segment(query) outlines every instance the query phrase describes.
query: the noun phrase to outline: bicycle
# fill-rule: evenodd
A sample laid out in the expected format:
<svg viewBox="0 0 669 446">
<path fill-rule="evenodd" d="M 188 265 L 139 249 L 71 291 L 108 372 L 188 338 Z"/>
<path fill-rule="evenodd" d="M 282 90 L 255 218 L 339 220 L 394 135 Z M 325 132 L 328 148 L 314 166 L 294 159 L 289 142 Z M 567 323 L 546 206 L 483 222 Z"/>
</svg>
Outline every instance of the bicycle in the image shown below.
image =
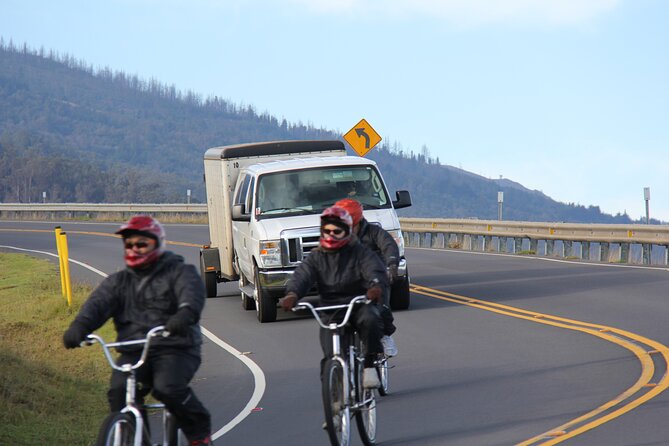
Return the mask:
<svg viewBox="0 0 669 446">
<path fill-rule="evenodd" d="M 361 441 L 367 446 L 373 446 L 376 442 L 376 400 L 374 390 L 363 388 L 364 354 L 359 336 L 348 323 L 355 305 L 368 302 L 365 296 L 356 296 L 349 304 L 315 307 L 308 302 L 299 302 L 292 311 L 308 309 L 322 328 L 330 331 L 332 344 L 332 356 L 327 358 L 322 369 L 322 395 L 328 435 L 333 446 L 349 446 L 351 439 L 351 420 L 354 415 Z M 338 311 L 346 309 L 343 319 L 338 323 L 332 319 L 325 324 L 319 313 Z"/>
<path fill-rule="evenodd" d="M 162 412 L 162 424 L 163 440 L 156 446 L 185 446 L 187 442 L 185 437 L 176 424 L 175 418 L 165 407 L 162 403 L 138 405 L 136 401 L 137 380 L 135 370 L 143 365 L 148 354 L 151 339 L 157 336 L 165 336 L 169 335 L 164 326 L 158 326 L 148 332 L 145 339 L 108 343 L 97 334 L 89 334 L 82 345 L 100 344 L 107 360 L 112 368 L 126 374 L 126 406 L 119 411 L 109 414 L 101 426 L 96 444 L 98 446 L 152 446 L 150 432 L 142 414 L 142 410 L 153 410 Z M 111 349 L 144 344 L 141 355 L 136 363 L 117 365 L 111 353 Z"/>
</svg>

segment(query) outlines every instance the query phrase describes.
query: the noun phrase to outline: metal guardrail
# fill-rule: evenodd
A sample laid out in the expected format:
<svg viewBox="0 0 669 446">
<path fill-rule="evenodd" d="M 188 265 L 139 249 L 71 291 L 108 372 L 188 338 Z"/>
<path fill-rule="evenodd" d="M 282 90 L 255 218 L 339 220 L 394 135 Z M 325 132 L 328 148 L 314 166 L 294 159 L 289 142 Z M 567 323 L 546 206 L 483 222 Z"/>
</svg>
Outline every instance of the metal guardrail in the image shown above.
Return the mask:
<svg viewBox="0 0 669 446">
<path fill-rule="evenodd" d="M 407 247 L 445 248 L 573 258 L 606 262 L 656 264 L 669 265 L 669 225 L 639 225 L 524 222 L 463 219 L 399 218 Z M 0 219 L 75 219 L 122 220 L 138 213 L 148 213 L 166 221 L 207 223 L 207 204 L 106 204 L 84 203 L 0 203 Z"/>
<path fill-rule="evenodd" d="M 85 203 L 0 203 L 0 213 L 9 212 L 82 212 L 86 213 L 107 212 L 150 213 L 207 213 L 207 208 L 206 204 L 131 204 L 117 203 L 107 204 Z"/>
<path fill-rule="evenodd" d="M 448 248 L 492 252 L 504 252 L 610 262 L 669 265 L 669 226 L 661 225 L 638 225 L 523 222 L 486 220 L 402 218 L 400 219 L 406 245 L 410 247 Z"/>
</svg>

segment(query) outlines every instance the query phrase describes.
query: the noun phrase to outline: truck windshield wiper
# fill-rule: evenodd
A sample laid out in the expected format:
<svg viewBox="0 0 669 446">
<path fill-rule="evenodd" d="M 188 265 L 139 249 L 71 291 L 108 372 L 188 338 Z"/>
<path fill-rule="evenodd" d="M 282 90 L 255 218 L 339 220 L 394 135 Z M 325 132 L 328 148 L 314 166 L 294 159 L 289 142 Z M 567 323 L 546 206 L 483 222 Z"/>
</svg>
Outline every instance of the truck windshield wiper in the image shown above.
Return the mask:
<svg viewBox="0 0 669 446">
<path fill-rule="evenodd" d="M 287 213 L 290 212 L 298 212 L 315 213 L 310 209 L 309 209 L 302 207 L 283 207 L 281 208 L 276 208 L 262 211 L 261 214 Z"/>
</svg>

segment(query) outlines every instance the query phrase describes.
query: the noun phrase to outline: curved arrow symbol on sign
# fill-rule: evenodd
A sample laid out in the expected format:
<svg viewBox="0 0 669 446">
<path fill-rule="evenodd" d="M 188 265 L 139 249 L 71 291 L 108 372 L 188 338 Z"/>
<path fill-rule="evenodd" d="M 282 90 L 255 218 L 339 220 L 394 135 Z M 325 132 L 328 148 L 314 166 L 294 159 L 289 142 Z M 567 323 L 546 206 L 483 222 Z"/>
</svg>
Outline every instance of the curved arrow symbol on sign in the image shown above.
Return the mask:
<svg viewBox="0 0 669 446">
<path fill-rule="evenodd" d="M 365 139 L 365 147 L 367 150 L 370 146 L 370 139 L 369 135 L 365 132 L 365 128 L 364 127 L 362 128 L 356 128 L 355 130 L 358 136 L 360 137 L 364 137 Z"/>
</svg>

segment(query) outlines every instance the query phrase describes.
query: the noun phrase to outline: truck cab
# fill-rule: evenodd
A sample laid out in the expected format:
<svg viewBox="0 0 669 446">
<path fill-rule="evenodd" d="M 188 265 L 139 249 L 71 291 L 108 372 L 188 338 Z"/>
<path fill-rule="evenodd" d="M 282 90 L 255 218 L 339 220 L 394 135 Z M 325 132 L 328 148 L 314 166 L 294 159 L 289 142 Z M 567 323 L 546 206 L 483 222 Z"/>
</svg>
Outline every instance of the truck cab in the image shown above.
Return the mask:
<svg viewBox="0 0 669 446">
<path fill-rule="evenodd" d="M 298 264 L 319 242 L 320 213 L 341 198 L 354 198 L 363 205 L 365 218 L 372 224 L 377 224 L 389 231 L 399 245 L 401 257 L 399 279 L 391 291 L 391 305 L 395 310 L 409 307 L 409 279 L 399 221 L 395 209 L 411 205 L 409 192 L 397 191 L 394 202 L 388 193 L 383 179 L 374 161 L 354 156 L 346 156 L 344 146 L 340 141 L 286 141 L 222 147 L 208 150 L 205 154 L 205 171 L 211 243 L 201 251 L 201 268 L 209 297 L 215 296 L 217 282 L 238 280 L 243 309 L 256 309 L 259 322 L 270 322 L 276 320 L 278 299 L 284 295 L 287 282 Z"/>
</svg>

